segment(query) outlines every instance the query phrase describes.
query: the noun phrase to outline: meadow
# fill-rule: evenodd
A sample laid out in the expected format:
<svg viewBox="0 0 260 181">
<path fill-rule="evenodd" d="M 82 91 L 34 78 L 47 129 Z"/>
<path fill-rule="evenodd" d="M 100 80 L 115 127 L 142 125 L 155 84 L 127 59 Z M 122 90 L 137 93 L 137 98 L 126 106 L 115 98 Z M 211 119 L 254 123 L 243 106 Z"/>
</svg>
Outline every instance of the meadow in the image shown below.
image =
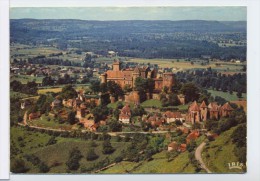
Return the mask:
<svg viewBox="0 0 260 181">
<path fill-rule="evenodd" d="M 211 96 L 215 97 L 218 96 L 223 98 L 227 100 L 228 101 L 235 101 L 239 100 L 239 99 L 236 94 L 238 93 L 234 92 L 231 94 L 229 92 L 225 92 L 213 90 L 207 90 L 210 94 L 211 92 Z M 246 93 L 242 93 L 242 97 L 241 100 L 245 100 L 247 99 L 247 95 Z"/>
<path fill-rule="evenodd" d="M 232 142 L 231 137 L 232 134 L 237 127 L 234 127 L 229 130 L 224 132 L 218 137 L 217 137 L 215 141 L 209 142 L 205 147 L 202 153 L 202 157 L 204 161 L 204 162 L 211 171 L 215 173 L 237 173 L 241 172 L 242 173 L 243 171 L 239 169 L 229 169 L 228 164 L 229 163 L 238 161 L 238 158 L 235 156 L 233 151 L 235 146 Z"/>
</svg>

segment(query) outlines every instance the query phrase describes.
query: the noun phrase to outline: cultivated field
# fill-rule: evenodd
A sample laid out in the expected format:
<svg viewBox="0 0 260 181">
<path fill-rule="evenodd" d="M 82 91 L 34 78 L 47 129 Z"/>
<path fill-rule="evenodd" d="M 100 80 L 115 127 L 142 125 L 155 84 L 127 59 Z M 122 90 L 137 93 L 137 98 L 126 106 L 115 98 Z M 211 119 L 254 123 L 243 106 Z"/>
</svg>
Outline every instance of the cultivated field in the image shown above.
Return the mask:
<svg viewBox="0 0 260 181">
<path fill-rule="evenodd" d="M 232 72 L 241 72 L 242 67 L 244 64 L 229 63 L 220 61 L 211 61 L 210 60 L 209 65 L 201 65 L 201 63 L 205 61 L 201 60 L 190 60 L 195 63 L 193 64 L 192 65 L 190 61 L 186 61 L 183 59 L 149 59 L 135 58 L 133 59 L 129 59 L 128 62 L 133 62 L 142 64 L 143 63 L 148 64 L 146 63 L 156 64 L 160 67 L 165 68 L 174 68 L 177 70 L 175 71 L 180 71 L 190 69 L 205 69 L 209 67 L 210 67 L 213 69 L 223 72 L 227 71 Z"/>
</svg>

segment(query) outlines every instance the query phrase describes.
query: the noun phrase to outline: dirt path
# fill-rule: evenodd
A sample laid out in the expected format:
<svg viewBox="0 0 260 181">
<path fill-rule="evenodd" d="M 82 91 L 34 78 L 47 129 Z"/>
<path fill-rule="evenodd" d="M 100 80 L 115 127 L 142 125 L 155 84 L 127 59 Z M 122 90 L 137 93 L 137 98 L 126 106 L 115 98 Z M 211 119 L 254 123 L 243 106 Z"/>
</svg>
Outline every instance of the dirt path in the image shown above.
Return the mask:
<svg viewBox="0 0 260 181">
<path fill-rule="evenodd" d="M 201 153 L 203 149 L 203 148 L 206 144 L 207 143 L 203 142 L 196 148 L 195 155 L 196 160 L 198 160 L 202 168 L 205 169 L 207 173 L 212 173 L 206 166 L 204 162 L 203 161 L 202 156 L 201 158 Z"/>
</svg>

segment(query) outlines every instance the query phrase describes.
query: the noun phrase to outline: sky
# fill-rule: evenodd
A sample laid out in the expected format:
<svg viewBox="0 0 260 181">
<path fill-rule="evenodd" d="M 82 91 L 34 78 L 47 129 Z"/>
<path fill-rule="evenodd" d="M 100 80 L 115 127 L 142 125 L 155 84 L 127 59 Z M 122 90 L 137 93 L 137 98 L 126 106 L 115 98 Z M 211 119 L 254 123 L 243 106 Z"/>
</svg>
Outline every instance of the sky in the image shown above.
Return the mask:
<svg viewBox="0 0 260 181">
<path fill-rule="evenodd" d="M 219 6 L 217 7 L 83 7 L 74 7 L 68 8 L 60 7 L 47 7 L 43 8 L 35 7 L 27 7 L 29 8 L 22 7 L 10 8 L 10 18 L 13 19 L 31 18 L 38 19 L 70 19 L 93 20 L 99 20 L 103 21 L 108 20 L 174 20 L 205 20 L 228 21 L 246 21 L 247 17 L 247 11 L 246 7 L 238 6 L 227 6 L 223 7 Z"/>
</svg>

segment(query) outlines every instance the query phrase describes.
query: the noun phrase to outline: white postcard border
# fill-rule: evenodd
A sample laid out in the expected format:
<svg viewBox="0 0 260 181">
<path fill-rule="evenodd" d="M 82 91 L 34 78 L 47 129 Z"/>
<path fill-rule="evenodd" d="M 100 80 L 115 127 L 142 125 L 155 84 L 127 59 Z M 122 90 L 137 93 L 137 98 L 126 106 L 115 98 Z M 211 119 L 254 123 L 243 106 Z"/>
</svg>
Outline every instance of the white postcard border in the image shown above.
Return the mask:
<svg viewBox="0 0 260 181">
<path fill-rule="evenodd" d="M 34 181 L 36 176 L 38 181 L 42 181 L 48 179 L 52 181 L 58 179 L 66 181 L 74 179 L 81 180 L 109 180 L 118 181 L 123 179 L 126 181 L 136 179 L 141 179 L 153 181 L 160 179 L 170 180 L 168 179 L 185 180 L 194 180 L 199 179 L 200 181 L 217 180 L 232 180 L 241 181 L 248 180 L 253 181 L 260 180 L 259 167 L 260 169 L 260 139 L 260 120 L 259 112 L 260 98 L 260 57 L 259 53 L 260 47 L 260 39 L 259 35 L 260 29 L 260 2 L 257 0 L 187 0 L 134 0 L 130 1 L 122 0 L 99 0 L 97 1 L 89 0 L 20 0 L 11 0 L 10 5 L 13 7 L 80 7 L 106 7 L 149 6 L 247 6 L 248 40 L 247 52 L 248 82 L 247 80 L 248 88 L 247 92 L 248 118 L 248 172 L 245 174 L 216 174 L 210 175 L 204 174 L 200 175 L 190 174 L 177 174 L 167 175 L 161 174 L 157 175 L 153 174 L 139 175 L 47 175 L 11 175 L 11 180 L 23 180 Z M 0 153 L 0 178 L 4 178 L 7 179 L 7 170 L 9 173 L 9 164 L 10 160 L 9 151 L 9 82 L 9 31 L 8 0 L 0 0 L 0 12 L 1 16 L 0 27 L 1 34 L 0 41 L 0 80 L 1 86 L 0 90 L 2 101 L 0 108 L 1 121 L 0 122 L 0 142 L 1 146 Z"/>
</svg>

